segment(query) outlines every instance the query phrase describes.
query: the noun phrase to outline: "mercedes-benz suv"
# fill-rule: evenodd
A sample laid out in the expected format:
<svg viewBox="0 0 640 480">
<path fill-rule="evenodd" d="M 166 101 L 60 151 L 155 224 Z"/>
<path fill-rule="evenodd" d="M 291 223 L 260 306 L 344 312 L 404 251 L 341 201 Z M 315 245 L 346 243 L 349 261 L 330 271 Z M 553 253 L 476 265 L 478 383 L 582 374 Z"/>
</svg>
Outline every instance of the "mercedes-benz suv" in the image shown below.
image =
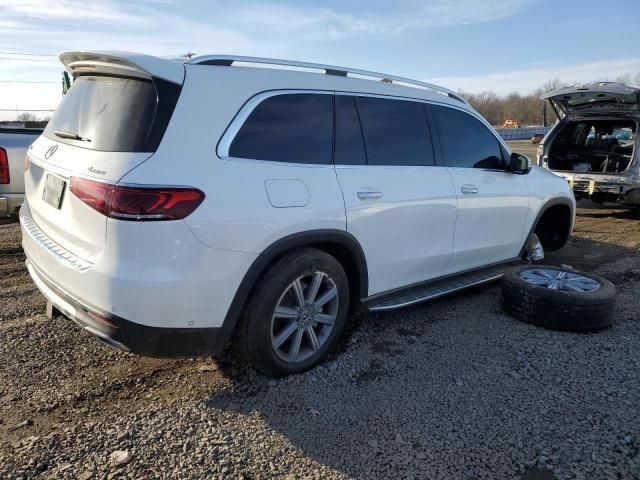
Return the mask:
<svg viewBox="0 0 640 480">
<path fill-rule="evenodd" d="M 75 80 L 41 137 L 29 149 L 25 175 L 26 200 L 20 213 L 28 269 L 35 283 L 49 300 L 50 313 L 59 311 L 97 337 L 121 349 L 149 356 L 215 355 L 233 336 L 256 368 L 269 375 L 284 375 L 310 369 L 335 345 L 349 312 L 365 309 L 379 311 L 402 307 L 499 278 L 506 264 L 564 246 L 573 226 L 575 202 L 567 182 L 512 152 L 491 127 L 460 95 L 441 87 L 400 77 L 339 67 L 269 59 L 210 55 L 176 61 L 123 52 L 69 52 L 60 58 Z"/>
</svg>

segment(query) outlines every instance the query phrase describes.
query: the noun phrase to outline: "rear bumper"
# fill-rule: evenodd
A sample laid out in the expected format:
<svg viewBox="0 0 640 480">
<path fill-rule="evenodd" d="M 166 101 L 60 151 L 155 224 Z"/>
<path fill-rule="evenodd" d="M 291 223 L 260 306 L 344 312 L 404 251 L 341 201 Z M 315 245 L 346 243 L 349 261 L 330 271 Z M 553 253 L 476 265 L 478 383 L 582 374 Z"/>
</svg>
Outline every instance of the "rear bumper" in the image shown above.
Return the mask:
<svg viewBox="0 0 640 480">
<path fill-rule="evenodd" d="M 24 194 L 4 194 L 0 193 L 0 218 L 6 217 L 8 216 L 17 214 L 18 211 L 24 199 Z"/>
<path fill-rule="evenodd" d="M 231 329 L 226 329 L 224 325 L 219 328 L 166 328 L 146 326 L 114 315 L 78 300 L 48 278 L 28 259 L 26 265 L 35 284 L 41 292 L 55 308 L 65 316 L 102 341 L 122 350 L 146 356 L 166 358 L 205 356 L 219 354 L 228 341 L 231 334 Z"/>
<path fill-rule="evenodd" d="M 119 348 L 143 355 L 159 357 L 189 357 L 218 354 L 232 334 L 235 317 L 229 314 L 229 306 L 248 267 L 255 258 L 253 254 L 212 249 L 199 242 L 183 222 L 159 222 L 141 227 L 134 222 L 115 222 L 109 233 L 109 241 L 99 255 L 93 258 L 82 258 L 55 242 L 35 223 L 27 201 L 20 211 L 23 245 L 30 274 L 40 290 L 58 310 L 97 337 Z"/>
<path fill-rule="evenodd" d="M 612 176 L 590 175 L 583 175 L 570 174 L 563 172 L 554 172 L 567 180 L 573 191 L 576 198 L 597 198 L 602 201 L 617 202 L 629 205 L 640 205 L 640 180 L 621 176 L 621 177 L 612 178 Z"/>
<path fill-rule="evenodd" d="M 20 212 L 23 248 L 29 261 L 55 285 L 62 287 L 72 297 L 84 304 L 145 326 L 163 329 L 198 329 L 221 328 L 226 321 L 231 303 L 244 276 L 256 255 L 239 252 L 214 249 L 201 244 L 183 222 L 147 222 L 142 226 L 135 222 L 112 221 L 107 230 L 108 240 L 103 248 L 94 256 L 79 255 L 56 242 L 41 229 L 30 212 L 29 205 L 25 202 Z"/>
</svg>

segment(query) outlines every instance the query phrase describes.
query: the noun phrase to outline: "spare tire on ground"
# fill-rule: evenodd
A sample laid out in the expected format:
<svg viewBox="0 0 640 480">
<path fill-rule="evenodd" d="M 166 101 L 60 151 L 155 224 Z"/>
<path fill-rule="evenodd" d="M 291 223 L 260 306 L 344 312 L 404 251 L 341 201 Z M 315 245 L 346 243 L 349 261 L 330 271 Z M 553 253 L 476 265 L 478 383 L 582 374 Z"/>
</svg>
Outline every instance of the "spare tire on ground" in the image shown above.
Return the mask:
<svg viewBox="0 0 640 480">
<path fill-rule="evenodd" d="M 616 293 L 615 286 L 604 278 L 597 275 L 577 271 L 561 267 L 538 265 L 526 265 L 507 270 L 502 280 L 502 301 L 504 310 L 513 317 L 524 322 L 550 329 L 577 332 L 593 332 L 601 330 L 611 325 L 613 317 Z"/>
</svg>

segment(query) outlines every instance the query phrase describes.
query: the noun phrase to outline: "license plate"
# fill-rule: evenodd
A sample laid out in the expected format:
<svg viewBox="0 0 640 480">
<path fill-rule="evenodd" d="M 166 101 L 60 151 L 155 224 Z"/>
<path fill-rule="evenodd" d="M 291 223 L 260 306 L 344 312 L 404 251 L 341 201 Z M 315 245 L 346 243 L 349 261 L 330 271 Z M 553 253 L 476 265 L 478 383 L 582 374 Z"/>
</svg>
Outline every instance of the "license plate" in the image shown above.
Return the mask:
<svg viewBox="0 0 640 480">
<path fill-rule="evenodd" d="M 55 175 L 49 173 L 46 178 L 42 198 L 45 202 L 58 209 L 61 207 L 64 192 L 66 183 L 63 179 Z"/>
</svg>

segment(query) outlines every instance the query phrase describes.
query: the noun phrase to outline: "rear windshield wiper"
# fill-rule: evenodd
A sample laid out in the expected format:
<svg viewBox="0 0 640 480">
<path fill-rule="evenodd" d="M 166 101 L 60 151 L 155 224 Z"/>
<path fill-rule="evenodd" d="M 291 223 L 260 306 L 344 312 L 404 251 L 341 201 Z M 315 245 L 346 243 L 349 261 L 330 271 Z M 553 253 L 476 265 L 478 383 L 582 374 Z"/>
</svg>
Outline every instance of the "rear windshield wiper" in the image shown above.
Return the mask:
<svg viewBox="0 0 640 480">
<path fill-rule="evenodd" d="M 61 130 L 55 130 L 54 133 L 57 136 L 61 138 L 90 142 L 91 140 L 87 138 L 79 136 L 78 134 Z"/>
</svg>

